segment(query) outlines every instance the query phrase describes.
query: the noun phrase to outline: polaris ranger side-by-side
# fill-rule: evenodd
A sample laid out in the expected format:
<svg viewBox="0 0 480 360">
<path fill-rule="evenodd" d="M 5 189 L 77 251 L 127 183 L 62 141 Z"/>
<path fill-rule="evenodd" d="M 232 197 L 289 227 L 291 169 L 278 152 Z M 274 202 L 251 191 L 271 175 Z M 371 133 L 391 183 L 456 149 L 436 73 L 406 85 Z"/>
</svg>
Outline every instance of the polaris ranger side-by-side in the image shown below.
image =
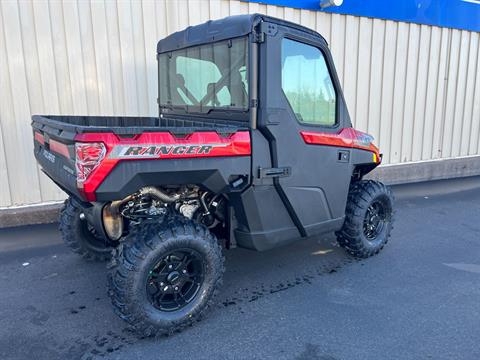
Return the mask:
<svg viewBox="0 0 480 360">
<path fill-rule="evenodd" d="M 221 282 L 224 269 L 222 248 L 241 247 L 263 251 L 320 233 L 336 232 L 338 243 L 355 257 L 366 258 L 379 252 L 387 242 L 392 228 L 393 198 L 389 188 L 378 182 L 361 179 L 381 163 L 381 156 L 371 136 L 353 129 L 327 43 L 317 32 L 289 22 L 256 14 L 227 17 L 188 28 L 159 41 L 157 48 L 159 96 L 159 117 L 33 116 L 35 155 L 44 172 L 69 195 L 60 216 L 60 230 L 67 245 L 87 259 L 110 260 L 108 290 L 116 313 L 144 335 L 174 332 L 199 319 L 210 305 Z"/>
</svg>

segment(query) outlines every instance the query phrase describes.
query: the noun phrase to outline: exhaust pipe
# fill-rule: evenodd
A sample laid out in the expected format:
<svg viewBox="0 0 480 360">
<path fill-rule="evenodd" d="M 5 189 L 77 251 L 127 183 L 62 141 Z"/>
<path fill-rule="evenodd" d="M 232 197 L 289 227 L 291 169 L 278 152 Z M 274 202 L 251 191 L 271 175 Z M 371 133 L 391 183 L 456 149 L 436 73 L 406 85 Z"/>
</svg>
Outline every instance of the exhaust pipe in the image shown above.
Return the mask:
<svg viewBox="0 0 480 360">
<path fill-rule="evenodd" d="M 167 194 L 157 188 L 152 186 L 148 186 L 141 189 L 140 189 L 139 193 L 142 195 L 148 195 L 156 199 L 165 203 L 172 203 L 180 199 L 181 195 L 180 194 L 170 195 Z"/>
<path fill-rule="evenodd" d="M 134 198 L 134 195 L 130 195 L 122 200 L 112 202 L 104 206 L 102 210 L 102 220 L 105 231 L 107 235 L 111 240 L 116 241 L 120 239 L 123 234 L 124 225 L 122 217 L 120 213 L 120 207 L 129 201 Z"/>
</svg>

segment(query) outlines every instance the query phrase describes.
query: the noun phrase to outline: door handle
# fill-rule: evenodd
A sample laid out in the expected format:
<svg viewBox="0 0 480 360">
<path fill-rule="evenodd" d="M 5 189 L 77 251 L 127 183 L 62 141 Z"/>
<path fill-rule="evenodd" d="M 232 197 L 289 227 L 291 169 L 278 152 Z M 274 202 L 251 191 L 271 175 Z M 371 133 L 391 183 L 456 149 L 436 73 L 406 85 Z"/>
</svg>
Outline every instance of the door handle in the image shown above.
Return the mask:
<svg viewBox="0 0 480 360">
<path fill-rule="evenodd" d="M 265 168 L 259 167 L 258 170 L 258 177 L 261 178 L 266 178 L 283 177 L 287 177 L 291 175 L 291 168 L 289 167 L 269 168 Z"/>
<path fill-rule="evenodd" d="M 337 156 L 337 161 L 339 162 L 348 163 L 350 159 L 350 151 L 346 150 L 339 150 Z"/>
</svg>

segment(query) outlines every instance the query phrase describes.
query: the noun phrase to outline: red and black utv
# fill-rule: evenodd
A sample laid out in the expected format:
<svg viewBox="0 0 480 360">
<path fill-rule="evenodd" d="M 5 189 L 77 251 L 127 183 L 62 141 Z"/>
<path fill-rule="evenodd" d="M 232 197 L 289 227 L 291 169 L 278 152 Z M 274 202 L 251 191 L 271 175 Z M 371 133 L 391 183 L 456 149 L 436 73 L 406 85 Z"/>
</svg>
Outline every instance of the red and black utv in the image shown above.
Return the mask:
<svg viewBox="0 0 480 360">
<path fill-rule="evenodd" d="M 222 248 L 241 247 L 262 251 L 325 232 L 336 232 L 339 244 L 355 257 L 365 258 L 378 253 L 387 242 L 392 228 L 393 198 L 389 188 L 378 182 L 361 179 L 381 163 L 381 156 L 371 136 L 353 129 L 331 55 L 325 40 L 316 31 L 285 21 L 256 14 L 230 17 L 187 28 L 160 41 L 157 46 L 159 117 L 33 116 L 35 155 L 44 172 L 69 195 L 60 217 L 60 230 L 67 245 L 87 259 L 110 259 L 108 291 L 117 314 L 145 335 L 172 332 L 198 320 L 207 310 L 221 282 L 224 269 Z"/>
</svg>

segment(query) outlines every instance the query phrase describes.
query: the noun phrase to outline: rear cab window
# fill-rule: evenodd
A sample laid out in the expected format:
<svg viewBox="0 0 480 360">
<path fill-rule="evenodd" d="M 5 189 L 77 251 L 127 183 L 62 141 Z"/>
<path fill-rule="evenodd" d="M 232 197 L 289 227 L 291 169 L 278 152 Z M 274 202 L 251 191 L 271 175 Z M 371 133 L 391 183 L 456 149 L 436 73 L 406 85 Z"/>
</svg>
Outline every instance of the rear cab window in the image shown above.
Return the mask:
<svg viewBox="0 0 480 360">
<path fill-rule="evenodd" d="M 159 101 L 161 107 L 184 109 L 187 112 L 207 112 L 211 110 L 248 111 L 248 38 L 243 37 L 203 45 L 195 46 L 166 53 L 159 54 Z"/>
</svg>

